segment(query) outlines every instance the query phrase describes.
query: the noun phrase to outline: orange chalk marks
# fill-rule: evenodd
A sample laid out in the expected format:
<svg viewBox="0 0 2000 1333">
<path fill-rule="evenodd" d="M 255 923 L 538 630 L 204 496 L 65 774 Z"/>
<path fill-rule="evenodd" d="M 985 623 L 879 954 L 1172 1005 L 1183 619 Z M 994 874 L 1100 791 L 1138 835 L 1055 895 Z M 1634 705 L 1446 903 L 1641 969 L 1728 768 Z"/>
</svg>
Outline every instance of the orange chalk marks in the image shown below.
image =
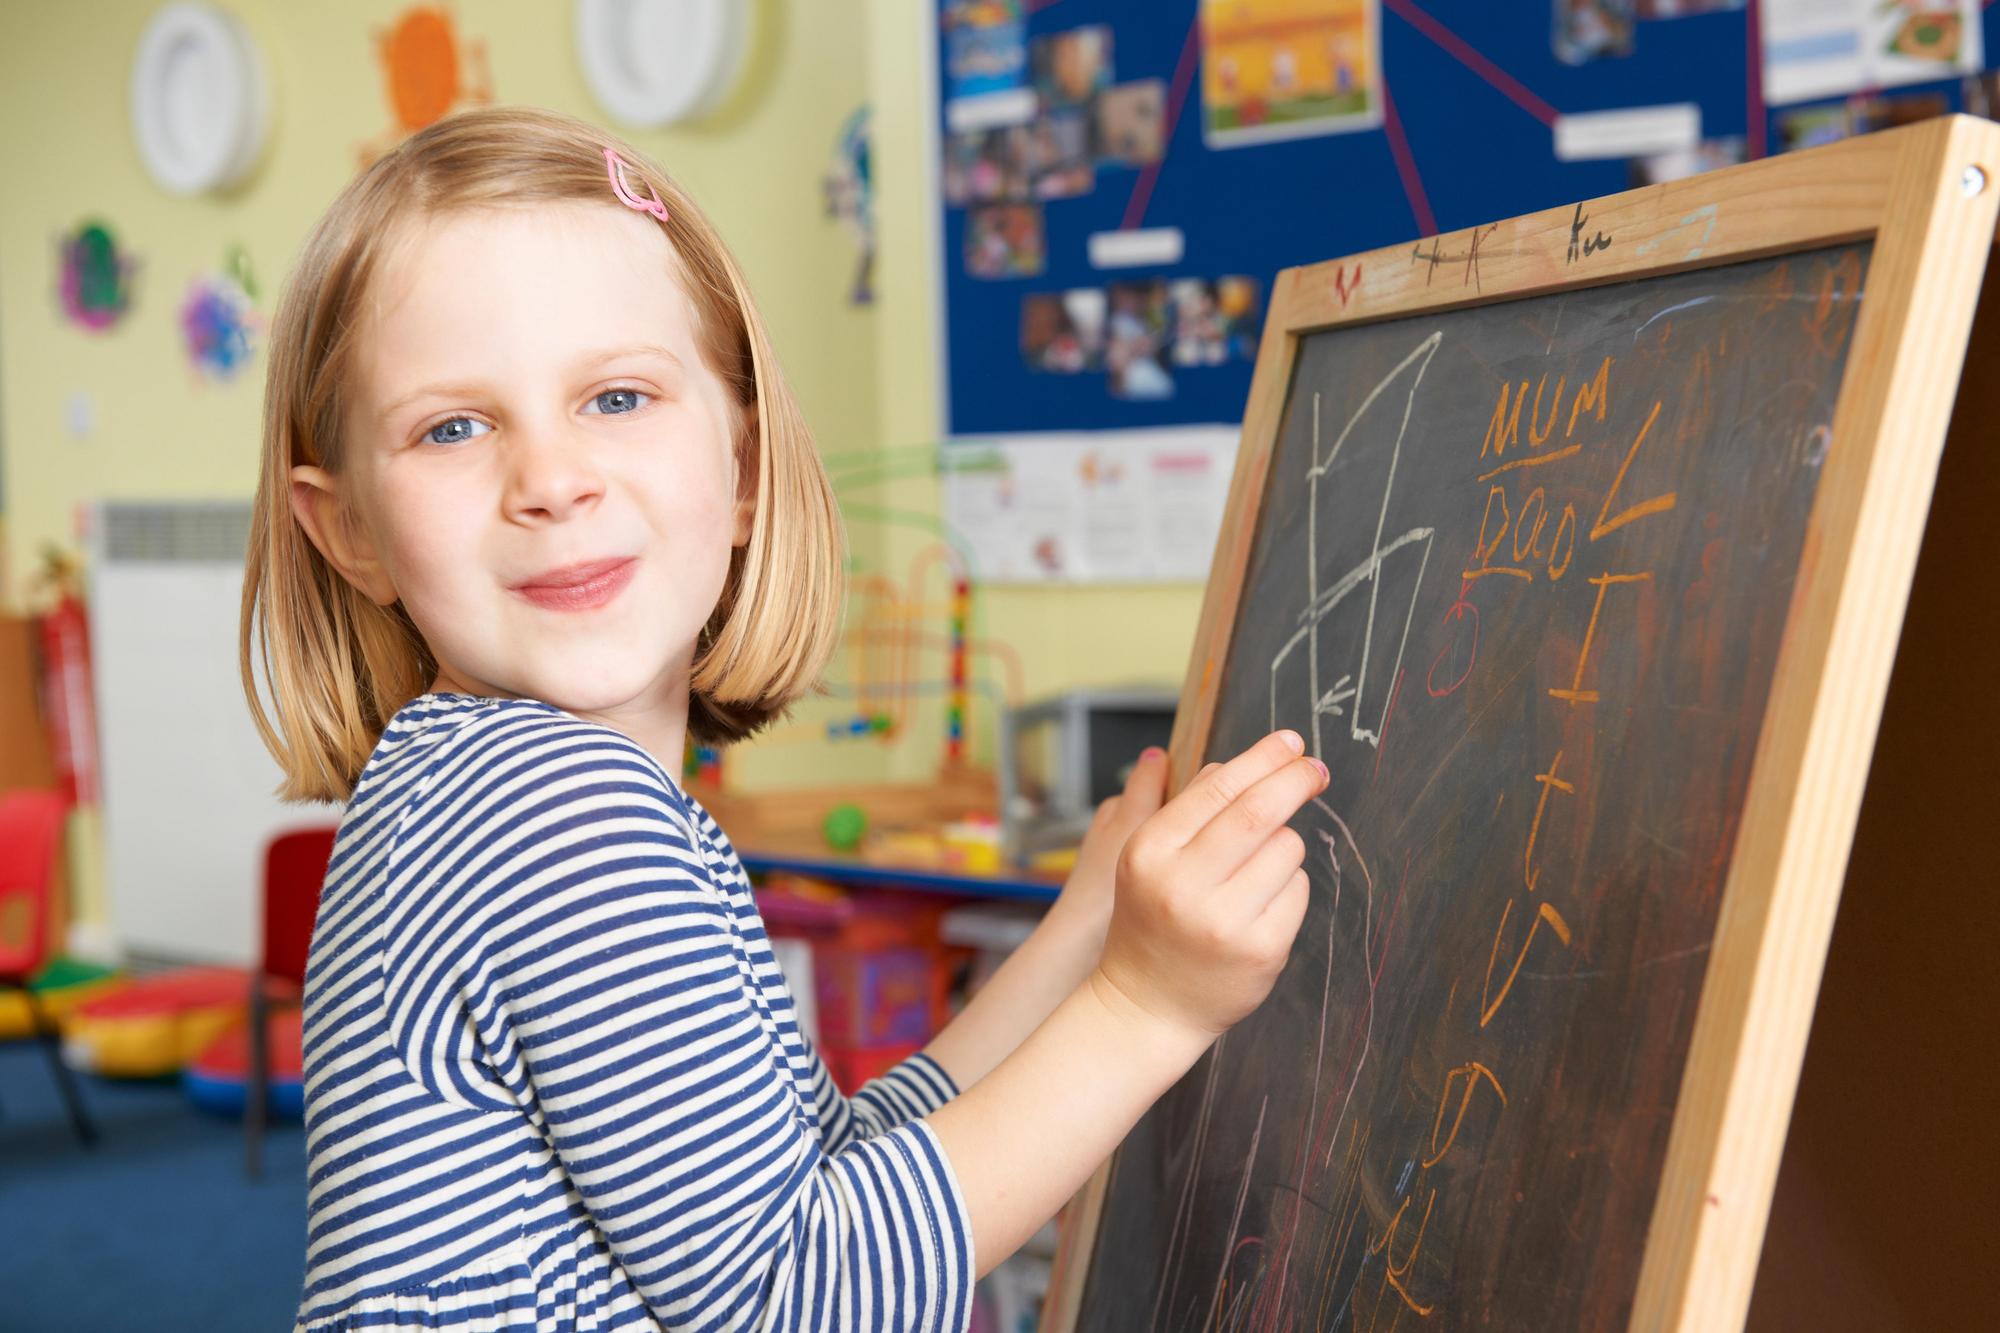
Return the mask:
<svg viewBox="0 0 2000 1333">
<path fill-rule="evenodd" d="M 1566 383 L 1566 377 L 1559 377 L 1556 389 L 1550 400 L 1546 427 L 1541 427 L 1539 422 L 1547 376 L 1543 373 L 1536 386 L 1534 403 L 1529 415 L 1529 442 L 1532 449 L 1546 442 L 1554 431 L 1559 410 L 1561 396 Z"/>
<path fill-rule="evenodd" d="M 1471 580 L 1491 574 L 1504 574 L 1532 581 L 1532 574 L 1525 569 L 1491 565 L 1491 558 L 1499 551 L 1513 518 L 1503 486 L 1493 484 L 1489 491 L 1475 550 L 1476 567 L 1463 570 L 1463 579 Z M 1500 514 L 1497 528 L 1493 527 L 1493 513 L 1497 500 Z"/>
<path fill-rule="evenodd" d="M 1403 1262 L 1399 1266 L 1395 1261 L 1392 1245 L 1411 1200 L 1405 1197 L 1380 1241 L 1370 1246 L 1368 1252 L 1371 1256 L 1380 1253 L 1384 1255 L 1386 1280 L 1410 1310 L 1420 1316 L 1428 1316 L 1436 1306 L 1421 1304 L 1410 1294 L 1403 1281 L 1418 1256 L 1436 1194 L 1434 1189 L 1429 1192 L 1416 1235 Z"/>
<path fill-rule="evenodd" d="M 1540 873 L 1533 863 L 1534 851 L 1547 801 L 1551 790 L 1558 789 L 1567 794 L 1574 794 L 1574 785 L 1555 777 L 1563 755 L 1559 750 L 1551 762 L 1548 773 L 1536 775 L 1535 780 L 1543 786 L 1537 802 L 1524 857 L 1524 884 L 1531 893 L 1535 890 Z"/>
<path fill-rule="evenodd" d="M 1652 514 L 1673 509 L 1677 501 L 1677 492 L 1668 492 L 1628 507 L 1613 518 L 1606 520 L 1611 504 L 1617 496 L 1627 472 L 1660 412 L 1662 403 L 1656 401 L 1651 412 L 1634 441 L 1604 498 L 1597 520 L 1590 533 L 1590 540 L 1594 541 L 1620 527 Z"/>
<path fill-rule="evenodd" d="M 1642 573 L 1613 575 L 1607 574 L 1593 577 L 1588 581 L 1598 586 L 1598 592 L 1583 641 L 1571 687 L 1567 689 L 1552 687 L 1548 691 L 1551 696 L 1569 701 L 1573 704 L 1599 701 L 1598 692 L 1582 690 L 1582 683 L 1600 614 L 1607 593 L 1611 585 L 1651 580 L 1651 571 Z"/>
<path fill-rule="evenodd" d="M 1440 1161 L 1452 1147 L 1481 1078 L 1490 1084 L 1504 1107 L 1507 1103 L 1506 1094 L 1492 1071 L 1478 1061 L 1471 1061 L 1448 1072 L 1441 1095 L 1430 1141 L 1431 1154 L 1420 1163 L 1426 1170 Z M 1462 1077 L 1464 1081 L 1463 1091 L 1449 1132 L 1440 1145 L 1439 1138 L 1454 1082 Z"/>
<path fill-rule="evenodd" d="M 1513 902 L 1511 897 L 1505 907 L 1494 938 L 1482 993 L 1481 1028 L 1485 1027 L 1505 1001 L 1541 926 L 1546 922 L 1565 948 L 1570 946 L 1571 933 L 1567 923 L 1553 905 L 1545 901 L 1541 903 L 1520 948 L 1497 993 L 1493 993 L 1492 980 Z"/>
<path fill-rule="evenodd" d="M 1521 381 L 1521 394 L 1513 396 L 1511 412 L 1509 408 L 1511 385 L 1507 382 L 1501 383 L 1498 401 L 1481 446 L 1480 457 L 1502 457 L 1509 445 L 1517 445 L 1519 441 L 1519 419 L 1527 381 Z"/>
<path fill-rule="evenodd" d="M 1478 480 L 1486 481 L 1502 473 L 1519 468 L 1538 466 L 1558 461 L 1576 455 L 1582 448 L 1581 444 L 1576 444 L 1545 454 L 1533 454 L 1512 460 L 1479 475 Z"/>
<path fill-rule="evenodd" d="M 1614 359 L 1606 355 L 1592 383 L 1580 387 L 1573 404 L 1569 419 L 1565 429 L 1565 438 L 1572 434 L 1579 416 L 1594 409 L 1598 423 L 1605 422 L 1608 409 L 1608 374 Z"/>
<path fill-rule="evenodd" d="M 1559 581 L 1570 565 L 1573 556 L 1575 536 L 1576 517 L 1573 505 L 1566 501 L 1551 543 L 1548 567 L 1548 575 L 1551 582 Z M 1557 564 L 1557 554 L 1560 550 L 1562 560 Z M 1564 539 L 1566 533 L 1568 538 L 1566 545 Z"/>
</svg>

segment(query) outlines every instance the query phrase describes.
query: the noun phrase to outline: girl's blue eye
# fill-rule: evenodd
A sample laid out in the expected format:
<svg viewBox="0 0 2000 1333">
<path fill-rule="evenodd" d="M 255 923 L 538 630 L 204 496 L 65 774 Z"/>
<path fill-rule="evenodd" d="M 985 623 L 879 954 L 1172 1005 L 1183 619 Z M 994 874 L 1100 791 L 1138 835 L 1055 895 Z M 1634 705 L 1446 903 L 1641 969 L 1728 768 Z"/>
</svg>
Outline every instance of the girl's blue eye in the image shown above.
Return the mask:
<svg viewBox="0 0 2000 1333">
<path fill-rule="evenodd" d="M 490 426 L 467 417 L 455 417 L 439 423 L 428 430 L 423 437 L 425 442 L 440 445 L 452 445 L 464 443 L 479 434 L 491 430 Z"/>
<path fill-rule="evenodd" d="M 622 388 L 603 391 L 591 401 L 598 414 L 625 414 L 637 410 L 643 400 L 651 396 L 638 391 Z"/>
</svg>

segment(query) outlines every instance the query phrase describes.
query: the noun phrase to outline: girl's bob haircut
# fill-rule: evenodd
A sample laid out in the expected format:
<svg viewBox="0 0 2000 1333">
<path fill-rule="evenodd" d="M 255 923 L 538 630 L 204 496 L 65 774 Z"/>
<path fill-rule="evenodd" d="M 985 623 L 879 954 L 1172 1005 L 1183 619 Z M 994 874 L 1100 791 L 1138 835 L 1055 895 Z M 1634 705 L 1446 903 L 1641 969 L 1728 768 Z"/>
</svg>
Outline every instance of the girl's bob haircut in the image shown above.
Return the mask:
<svg viewBox="0 0 2000 1333">
<path fill-rule="evenodd" d="M 676 274 L 696 312 L 698 340 L 707 363 L 756 424 L 735 446 L 736 475 L 754 469 L 756 510 L 749 542 L 733 551 L 722 595 L 700 635 L 692 670 L 688 731 L 696 741 L 719 744 L 746 738 L 812 690 L 836 643 L 842 613 L 843 547 L 839 513 L 811 435 L 779 365 L 744 278 L 712 225 L 670 177 L 632 147 L 575 118 L 544 110 L 508 106 L 463 112 L 426 128 L 374 163 L 339 194 L 307 240 L 276 314 L 270 340 L 260 473 L 248 544 L 239 636 L 240 669 L 253 720 L 286 775 L 277 792 L 284 800 L 345 802 L 393 713 L 431 687 L 438 665 L 402 606 L 378 607 L 323 558 L 290 511 L 291 468 L 308 463 L 340 476 L 348 373 L 372 280 L 401 222 L 466 210 L 582 200 L 624 210 L 611 188 L 604 150 L 617 151 L 636 195 L 656 189 L 669 214 L 662 226 L 678 260 Z M 252 664 L 260 661 L 271 700 L 266 710 Z"/>
</svg>

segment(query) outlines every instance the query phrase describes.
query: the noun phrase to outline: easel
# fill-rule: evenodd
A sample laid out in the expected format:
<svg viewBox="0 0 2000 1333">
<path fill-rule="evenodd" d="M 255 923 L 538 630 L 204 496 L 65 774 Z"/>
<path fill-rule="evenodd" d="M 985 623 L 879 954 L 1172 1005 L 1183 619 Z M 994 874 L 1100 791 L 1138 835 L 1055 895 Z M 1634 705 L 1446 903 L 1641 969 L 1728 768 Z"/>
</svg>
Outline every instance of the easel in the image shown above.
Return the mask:
<svg viewBox="0 0 2000 1333">
<path fill-rule="evenodd" d="M 1994 722 L 1977 689 L 1950 689 L 2000 644 L 2000 624 L 1973 552 L 2000 491 L 1989 433 L 2000 401 L 1975 369 L 1952 409 L 2000 201 L 2000 127 L 1958 116 L 1683 181 L 1573 205 L 1425 241 L 1416 263 L 1402 245 L 1282 273 L 1275 287 L 1225 519 L 1172 746 L 1177 789 L 1201 764 L 1272 450 L 1300 336 L 1329 327 L 1640 278 L 1867 238 L 1875 248 L 1833 425 L 1836 448 L 1822 474 L 1729 872 L 1637 1285 L 1631 1328 L 1709 1330 L 1740 1326 L 1749 1310 L 1766 1327 L 1977 1326 L 1962 1280 L 1979 1273 L 1995 1229 L 1978 1211 L 1992 1191 L 1994 1152 L 1978 1134 L 1991 1074 L 1974 1024 L 1994 1013 L 1994 898 L 1972 876 L 1992 878 Z M 1042 1328 L 1074 1328 L 1109 1178 L 1108 1163 L 1072 1205 Z M 1927 535 L 1932 489 L 1948 424 L 1957 440 Z M 1851 840 L 1856 850 L 1841 934 L 1827 955 Z M 1573 243 L 1580 220 L 1617 244 L 1577 257 Z M 1974 349 L 2000 344 L 2000 299 L 1993 299 Z M 1986 854 L 1955 858 L 1952 839 L 1966 824 Z M 1912 920 L 1914 885 L 1932 912 Z M 1886 719 L 1873 783 L 1869 758 Z M 1922 543 L 1924 581 L 1911 596 Z M 1828 984 L 1814 1027 L 1823 964 Z M 1797 1090 L 1797 1129 L 1785 1150 Z"/>
</svg>

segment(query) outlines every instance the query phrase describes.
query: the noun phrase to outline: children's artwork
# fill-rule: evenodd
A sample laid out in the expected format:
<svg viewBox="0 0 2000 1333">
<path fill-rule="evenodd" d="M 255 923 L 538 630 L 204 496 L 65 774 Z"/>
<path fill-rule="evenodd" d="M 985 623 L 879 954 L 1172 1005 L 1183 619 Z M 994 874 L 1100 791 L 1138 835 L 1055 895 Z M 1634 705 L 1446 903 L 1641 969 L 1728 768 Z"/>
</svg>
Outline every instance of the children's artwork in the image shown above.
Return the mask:
<svg viewBox="0 0 2000 1333">
<path fill-rule="evenodd" d="M 960 132 L 950 136 L 946 143 L 943 182 L 945 200 L 952 205 L 1025 200 L 1030 197 L 1029 151 L 1030 131 L 1025 125 Z"/>
<path fill-rule="evenodd" d="M 1649 155 L 1632 160 L 1630 182 L 1635 186 L 1661 183 L 1684 178 L 1746 161 L 1746 140 L 1740 136 L 1703 140 L 1692 149 Z"/>
<path fill-rule="evenodd" d="M 1757 13 L 1761 24 L 1764 95 L 1771 104 L 1783 104 L 1977 72 L 1983 65 L 1979 0 L 1762 0 Z"/>
<path fill-rule="evenodd" d="M 954 100 L 1011 91 L 1025 85 L 1027 72 L 1026 30 L 1020 0 L 949 0 L 941 17 L 946 34 L 948 98 Z"/>
<path fill-rule="evenodd" d="M 107 224 L 94 220 L 80 224 L 71 234 L 58 240 L 58 297 L 65 315 L 79 327 L 94 332 L 106 331 L 118 322 L 130 308 L 136 261 L 128 254 L 121 252 Z"/>
<path fill-rule="evenodd" d="M 1643 20 L 1669 19 L 1722 10 L 1736 10 L 1744 8 L 1745 0 L 1636 0 L 1636 17 Z"/>
<path fill-rule="evenodd" d="M 388 30 L 376 32 L 375 43 L 385 76 L 385 91 L 394 124 L 382 139 L 362 144 L 356 152 L 363 168 L 406 136 L 463 107 L 490 104 L 493 100 L 492 82 L 483 41 L 460 39 L 451 11 L 443 5 L 417 5 L 405 10 Z"/>
<path fill-rule="evenodd" d="M 824 179 L 827 216 L 837 218 L 848 224 L 854 235 L 859 253 L 849 296 L 851 305 L 872 304 L 872 269 L 875 239 L 872 185 L 870 111 L 865 105 L 852 113 L 844 125 L 834 148 L 832 163 Z"/>
<path fill-rule="evenodd" d="M 1100 159 L 1135 167 L 1141 167 L 1159 161 L 1163 154 L 1164 138 L 1165 82 L 1159 79 L 1145 79 L 1108 88 L 1098 95 L 1096 106 L 1096 150 Z"/>
<path fill-rule="evenodd" d="M 1201 0 L 1200 19 L 1203 48 L 1204 139 L 1213 148 L 1373 128 L 1380 124 L 1380 17 L 1378 0 Z"/>
<path fill-rule="evenodd" d="M 1218 278 L 1216 285 L 1216 300 L 1225 328 L 1231 355 L 1239 359 L 1254 360 L 1257 354 L 1263 319 L 1261 285 L 1257 279 L 1239 274 Z"/>
<path fill-rule="evenodd" d="M 1797 107 L 1777 115 L 1778 151 L 1785 152 L 1825 145 L 1845 138 L 1854 132 L 1846 103 Z"/>
<path fill-rule="evenodd" d="M 1855 133 L 1867 133 L 1909 124 L 1948 114 L 1951 109 L 1944 92 L 1935 90 L 1897 94 L 1878 94 L 1854 99 L 1850 104 L 1849 111 Z"/>
<path fill-rule="evenodd" d="M 1170 348 L 1170 359 L 1175 366 L 1217 365 L 1230 359 L 1227 327 L 1219 306 L 1215 282 L 1200 278 L 1174 279 L 1169 285 L 1173 322 L 1173 336 Z"/>
<path fill-rule="evenodd" d="M 233 274 L 223 273 L 199 277 L 192 283 L 180 309 L 180 326 L 185 349 L 192 365 L 209 378 L 224 381 L 235 378 L 254 356 L 253 334 L 260 328 L 251 295 Z"/>
<path fill-rule="evenodd" d="M 981 278 L 1010 278 L 1041 274 L 1045 259 L 1043 217 L 1040 205 L 1009 203 L 978 206 L 970 209 L 965 244 L 965 261 L 968 273 Z"/>
<path fill-rule="evenodd" d="M 1091 149 L 1089 113 L 1083 108 L 1067 107 L 1052 110 L 1037 118 L 1028 131 L 1028 151 L 1034 197 L 1041 199 L 1069 198 L 1089 193 L 1096 185 L 1096 169 Z"/>
<path fill-rule="evenodd" d="M 1078 28 L 1034 39 L 1031 50 L 1035 86 L 1043 108 L 1088 106 L 1101 91 L 1110 86 L 1112 75 L 1112 36 L 1110 27 L 1098 25 Z"/>
<path fill-rule="evenodd" d="M 1110 283 L 1106 362 L 1112 395 L 1120 398 L 1150 400 L 1171 398 L 1175 385 L 1164 361 L 1169 331 L 1167 285 L 1160 279 Z"/>
<path fill-rule="evenodd" d="M 1570 64 L 1582 64 L 1598 58 L 1630 56 L 1633 48 L 1634 0 L 1553 0 L 1553 50 L 1558 59 Z"/>
<path fill-rule="evenodd" d="M 1081 288 L 1058 293 L 1039 293 L 1022 298 L 1021 353 L 1026 364 L 1038 371 L 1071 374 L 1102 369 L 1106 318 L 1106 293 L 1099 288 Z"/>
</svg>

